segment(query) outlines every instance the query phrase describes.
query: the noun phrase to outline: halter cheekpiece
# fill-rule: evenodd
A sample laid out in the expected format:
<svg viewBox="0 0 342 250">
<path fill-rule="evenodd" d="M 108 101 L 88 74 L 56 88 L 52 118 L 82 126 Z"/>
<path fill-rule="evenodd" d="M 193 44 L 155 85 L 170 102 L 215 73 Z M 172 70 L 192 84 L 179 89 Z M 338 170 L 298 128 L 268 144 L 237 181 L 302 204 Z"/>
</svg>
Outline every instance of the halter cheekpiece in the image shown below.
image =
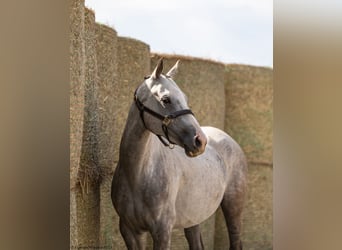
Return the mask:
<svg viewBox="0 0 342 250">
<path fill-rule="evenodd" d="M 162 129 L 164 133 L 164 137 L 166 138 L 168 142 L 166 142 L 164 138 L 160 135 L 156 134 L 156 135 L 165 147 L 166 146 L 172 148 L 170 149 L 174 148 L 175 143 L 170 140 L 168 131 L 168 127 L 171 122 L 178 117 L 181 116 L 189 114 L 194 115 L 192 111 L 189 109 L 185 109 L 173 112 L 173 113 L 166 115 L 162 115 L 158 113 L 143 105 L 143 103 L 139 100 L 137 96 L 137 93 L 138 87 L 135 91 L 134 96 L 134 100 L 136 105 L 140 112 L 140 116 L 145 127 L 147 129 L 144 119 L 144 112 L 146 112 L 158 119 L 162 121 Z"/>
</svg>

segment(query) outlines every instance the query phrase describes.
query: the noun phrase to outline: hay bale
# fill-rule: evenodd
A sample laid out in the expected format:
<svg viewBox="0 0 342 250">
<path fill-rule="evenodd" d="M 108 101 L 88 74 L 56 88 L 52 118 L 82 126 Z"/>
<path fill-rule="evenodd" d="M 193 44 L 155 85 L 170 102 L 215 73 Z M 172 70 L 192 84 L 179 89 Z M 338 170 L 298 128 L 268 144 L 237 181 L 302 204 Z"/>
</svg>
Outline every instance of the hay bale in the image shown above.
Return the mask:
<svg viewBox="0 0 342 250">
<path fill-rule="evenodd" d="M 78 174 L 82 140 L 83 127 L 84 97 L 85 62 L 84 27 L 84 0 L 74 0 L 70 2 L 70 188 L 74 188 L 77 182 L 77 178 Z"/>
<path fill-rule="evenodd" d="M 117 65 L 118 65 L 117 54 L 117 32 L 113 29 L 107 26 L 100 24 L 95 24 L 96 40 L 96 51 L 98 76 L 97 87 L 98 122 L 98 127 L 97 142 L 98 164 L 101 170 L 100 199 L 100 210 L 99 214 L 100 224 L 100 246 L 107 249 L 119 249 L 117 242 L 122 242 L 121 236 L 114 230 L 118 225 L 118 217 L 115 212 L 111 202 L 110 193 L 111 181 L 115 165 L 114 160 L 114 147 L 118 142 L 115 140 L 114 133 L 116 129 L 114 122 L 116 109 L 115 102 L 115 97 L 118 92 Z"/>
<path fill-rule="evenodd" d="M 71 191 L 70 196 L 70 246 L 78 246 L 77 214 L 76 193 L 75 188 L 77 180 L 81 150 L 83 127 L 84 93 L 84 80 L 85 74 L 84 62 L 85 58 L 84 37 L 84 0 L 74 0 L 69 2 L 70 24 L 70 98 L 70 174 L 70 187 Z"/>
<path fill-rule="evenodd" d="M 100 210 L 99 187 L 94 186 L 88 190 L 86 195 L 83 194 L 78 186 L 76 193 L 76 198 L 75 196 L 77 206 L 76 210 L 77 222 L 77 249 L 98 249 L 100 245 L 99 240 L 99 233 L 100 229 L 99 218 Z"/>
<path fill-rule="evenodd" d="M 71 191 L 70 189 L 70 248 L 72 249 L 77 248 L 78 244 L 77 227 L 77 213 L 76 194 L 77 193 L 74 187 Z"/>
<path fill-rule="evenodd" d="M 115 96 L 117 93 L 117 66 L 116 53 L 117 35 L 116 31 L 111 28 L 101 24 L 95 24 L 96 38 L 96 50 L 98 78 L 98 92 L 97 94 L 99 123 L 98 130 L 98 150 L 99 160 L 98 158 L 99 165 L 102 171 L 107 174 L 113 172 L 114 166 L 114 158 L 113 154 L 116 141 L 114 139 L 115 125 L 114 127 L 115 105 Z"/>
<path fill-rule="evenodd" d="M 84 87 L 85 91 L 85 101 L 83 125 L 83 135 L 79 174 L 79 180 L 80 186 L 75 189 L 74 198 L 76 203 L 77 229 L 77 247 L 97 248 L 99 245 L 99 229 L 100 225 L 99 214 L 99 190 L 98 186 L 99 180 L 99 168 L 97 162 L 97 143 L 96 139 L 98 122 L 97 117 L 97 106 L 96 95 L 97 91 L 96 84 L 97 77 L 96 62 L 95 37 L 95 13 L 85 7 L 85 15 L 84 19 L 85 27 L 84 37 L 85 45 L 85 83 Z"/>
<path fill-rule="evenodd" d="M 257 165 L 249 165 L 248 184 L 249 189 L 244 212 L 243 221 L 243 228 L 242 237 L 245 249 L 264 250 L 273 249 L 273 206 L 272 202 L 273 186 L 273 170 L 271 166 Z"/>
<path fill-rule="evenodd" d="M 152 54 L 151 59 L 151 70 L 153 70 L 157 63 L 160 57 L 164 57 L 164 74 L 175 64 L 178 59 L 180 60 L 179 71 L 175 78 L 176 82 L 182 90 L 188 96 L 189 102 L 189 106 L 194 113 L 201 126 L 211 126 L 224 129 L 225 101 L 225 93 L 224 89 L 225 75 L 225 68 L 224 64 L 214 61 L 197 58 L 188 57 L 176 55 Z M 204 245 L 206 249 L 214 249 L 215 219 L 215 214 L 207 220 L 201 224 L 201 229 Z M 174 230 L 172 237 L 172 249 L 189 249 L 182 230 Z"/>
<path fill-rule="evenodd" d="M 89 185 L 96 185 L 100 180 L 100 169 L 98 165 L 98 145 L 97 141 L 99 121 L 98 112 L 97 93 L 98 95 L 97 76 L 96 42 L 95 25 L 95 13 L 87 8 L 85 10 L 85 53 L 86 57 L 85 66 L 85 106 L 84 110 L 83 133 L 80 167 L 79 176 L 81 187 L 87 189 Z"/>
<path fill-rule="evenodd" d="M 248 185 L 249 193 L 243 219 L 244 223 L 243 230 L 243 236 L 244 246 L 248 249 L 272 249 L 272 135 L 273 117 L 272 104 L 273 100 L 272 69 L 268 68 L 243 65 L 227 65 L 226 70 L 226 108 L 225 131 L 231 135 L 240 145 L 246 154 L 249 164 L 249 180 Z M 217 221 L 224 219 L 219 217 Z M 224 242 L 228 238 L 222 238 Z M 221 226 L 217 222 L 217 227 Z"/>
<path fill-rule="evenodd" d="M 272 105 L 273 107 L 273 70 L 269 68 L 249 66 L 245 65 L 227 65 L 226 72 L 226 109 L 225 130 L 238 142 L 245 152 L 249 162 L 272 164 L 272 138 L 273 116 Z"/>
<path fill-rule="evenodd" d="M 117 165 L 119 157 L 119 148 L 121 139 L 124 129 L 130 107 L 133 102 L 133 95 L 136 87 L 144 81 L 144 77 L 150 73 L 150 49 L 147 44 L 135 39 L 124 37 L 118 37 L 118 59 L 120 63 L 118 66 L 118 75 L 119 83 L 118 88 L 120 91 L 116 93 L 115 100 L 116 111 L 115 112 L 115 141 L 118 142 L 115 146 L 114 151 L 114 160 Z"/>
</svg>

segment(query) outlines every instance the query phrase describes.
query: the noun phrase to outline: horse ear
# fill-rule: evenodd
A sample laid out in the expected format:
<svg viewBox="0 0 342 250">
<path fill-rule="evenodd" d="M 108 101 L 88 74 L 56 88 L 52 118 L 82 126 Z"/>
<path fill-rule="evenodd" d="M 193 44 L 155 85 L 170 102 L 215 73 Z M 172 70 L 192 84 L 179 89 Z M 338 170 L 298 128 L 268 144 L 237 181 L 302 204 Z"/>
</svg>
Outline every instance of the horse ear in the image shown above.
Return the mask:
<svg viewBox="0 0 342 250">
<path fill-rule="evenodd" d="M 177 59 L 177 61 L 173 67 L 172 67 L 166 75 L 172 78 L 177 74 L 178 70 L 179 59 L 178 61 Z"/>
<path fill-rule="evenodd" d="M 160 76 L 162 72 L 163 68 L 163 58 L 160 58 L 156 67 L 151 75 L 152 78 L 154 79 L 158 79 Z"/>
</svg>

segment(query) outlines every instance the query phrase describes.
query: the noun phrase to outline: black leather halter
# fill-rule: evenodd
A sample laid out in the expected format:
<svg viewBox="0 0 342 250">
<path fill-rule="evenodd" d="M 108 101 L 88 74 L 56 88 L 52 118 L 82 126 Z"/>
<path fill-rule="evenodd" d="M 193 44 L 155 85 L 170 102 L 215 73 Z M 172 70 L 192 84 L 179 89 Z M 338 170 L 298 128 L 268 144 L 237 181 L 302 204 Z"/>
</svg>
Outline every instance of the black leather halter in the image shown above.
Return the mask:
<svg viewBox="0 0 342 250">
<path fill-rule="evenodd" d="M 169 146 L 171 149 L 175 143 L 170 140 L 168 132 L 168 126 L 171 122 L 174 118 L 175 119 L 180 116 L 189 114 L 194 115 L 192 111 L 189 109 L 179 110 L 167 115 L 162 115 L 158 113 L 143 105 L 143 103 L 138 99 L 137 94 L 137 89 L 134 94 L 134 100 L 136 104 L 136 105 L 140 112 L 140 116 L 145 127 L 147 129 L 144 119 L 144 112 L 146 112 L 158 119 L 162 121 L 162 129 L 164 133 L 165 138 L 167 139 L 168 143 L 163 139 L 161 135 L 157 135 L 157 136 L 164 146 Z"/>
</svg>

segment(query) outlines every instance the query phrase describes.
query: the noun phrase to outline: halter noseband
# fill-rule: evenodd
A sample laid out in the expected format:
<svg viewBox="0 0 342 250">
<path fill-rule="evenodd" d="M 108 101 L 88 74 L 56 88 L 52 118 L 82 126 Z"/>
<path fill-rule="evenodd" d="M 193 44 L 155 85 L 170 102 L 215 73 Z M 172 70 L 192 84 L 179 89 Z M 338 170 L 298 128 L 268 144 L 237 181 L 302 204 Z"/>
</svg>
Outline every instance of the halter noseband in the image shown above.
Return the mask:
<svg viewBox="0 0 342 250">
<path fill-rule="evenodd" d="M 173 149 L 175 143 L 170 140 L 168 130 L 168 126 L 171 122 L 174 118 L 175 119 L 180 116 L 189 114 L 194 115 L 192 111 L 189 109 L 179 110 L 167 115 L 162 115 L 154 111 L 143 105 L 143 103 L 138 99 L 137 95 L 137 91 L 138 89 L 137 88 L 134 94 L 134 100 L 136 104 L 136 105 L 140 112 L 140 116 L 145 127 L 147 129 L 144 119 L 144 112 L 146 112 L 158 119 L 162 121 L 162 129 L 164 133 L 165 138 L 169 141 L 167 142 L 163 139 L 161 135 L 157 135 L 157 136 L 164 146 L 168 146 Z"/>
</svg>

